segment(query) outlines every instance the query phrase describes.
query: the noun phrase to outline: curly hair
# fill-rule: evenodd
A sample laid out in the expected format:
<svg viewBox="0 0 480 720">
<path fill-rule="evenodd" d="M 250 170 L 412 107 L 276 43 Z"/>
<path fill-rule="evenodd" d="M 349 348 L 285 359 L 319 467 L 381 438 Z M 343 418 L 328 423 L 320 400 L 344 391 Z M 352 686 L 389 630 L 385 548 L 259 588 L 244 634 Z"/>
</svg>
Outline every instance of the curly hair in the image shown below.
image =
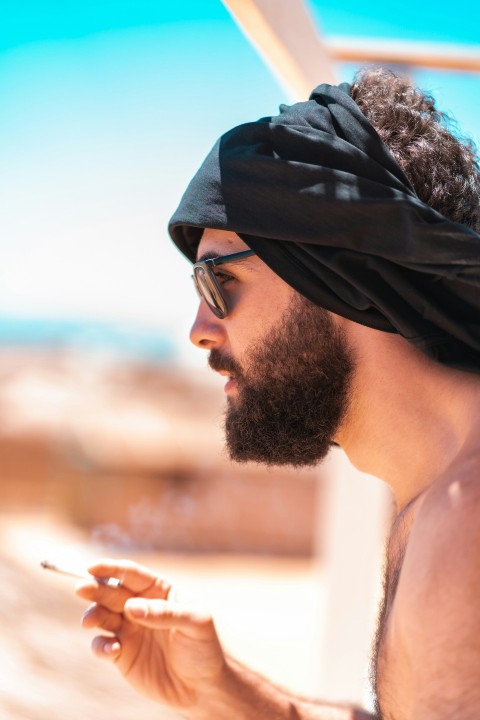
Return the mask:
<svg viewBox="0 0 480 720">
<path fill-rule="evenodd" d="M 452 120 L 448 115 L 437 110 L 433 97 L 412 85 L 408 79 L 384 68 L 374 68 L 360 71 L 355 77 L 350 90 L 351 96 L 376 130 L 387 147 L 410 181 L 420 199 L 449 219 L 463 224 L 480 232 L 480 170 L 475 146 L 472 141 L 456 137 L 451 130 Z"/>
</svg>

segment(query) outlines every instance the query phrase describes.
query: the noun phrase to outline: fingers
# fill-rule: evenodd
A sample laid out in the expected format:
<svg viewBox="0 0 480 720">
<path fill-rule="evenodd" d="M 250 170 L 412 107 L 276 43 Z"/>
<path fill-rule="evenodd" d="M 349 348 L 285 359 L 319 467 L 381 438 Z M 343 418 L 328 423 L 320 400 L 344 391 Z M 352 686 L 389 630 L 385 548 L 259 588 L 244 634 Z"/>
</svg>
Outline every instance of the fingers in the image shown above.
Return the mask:
<svg viewBox="0 0 480 720">
<path fill-rule="evenodd" d="M 123 624 L 123 618 L 120 614 L 111 612 L 105 607 L 93 604 L 84 612 L 81 622 L 84 628 L 89 629 L 98 627 L 113 634 L 117 634 L 121 632 Z"/>
<path fill-rule="evenodd" d="M 112 613 L 105 608 L 96 604 L 92 604 L 85 612 L 82 618 L 82 626 L 88 629 L 99 627 L 114 634 L 120 632 L 123 622 L 122 616 L 117 613 Z M 93 653 L 98 657 L 114 661 L 118 659 L 121 653 L 121 646 L 117 637 L 107 636 L 97 636 L 92 641 L 91 645 Z"/>
<path fill-rule="evenodd" d="M 103 583 L 99 583 L 94 580 L 87 580 L 77 583 L 75 590 L 76 594 L 85 600 L 92 601 L 99 605 L 103 606 L 112 612 L 121 613 L 127 600 L 132 597 L 132 593 L 122 586 L 114 587 Z"/>
<path fill-rule="evenodd" d="M 165 600 L 170 597 L 172 590 L 170 582 L 158 576 L 147 568 L 127 560 L 115 560 L 103 559 L 96 562 L 89 567 L 89 571 L 93 576 L 91 580 L 85 580 L 77 583 L 75 590 L 79 597 L 105 607 L 111 612 L 122 613 L 126 601 L 134 595 L 141 595 L 147 598 L 157 598 Z M 119 583 L 104 581 L 109 578 L 117 578 Z"/>
<path fill-rule="evenodd" d="M 116 638 L 101 636 L 96 636 L 93 640 L 91 645 L 93 652 L 97 657 L 114 661 L 118 659 L 121 653 L 121 646 L 119 642 Z"/>
<path fill-rule="evenodd" d="M 151 596 L 156 597 L 167 598 L 171 588 L 170 582 L 163 578 L 159 578 L 154 572 L 147 568 L 131 561 L 125 560 L 100 559 L 88 567 L 88 572 L 99 578 L 116 578 L 120 581 L 121 585 L 133 594 L 139 594 L 143 595 L 153 593 Z"/>
<path fill-rule="evenodd" d="M 135 623 L 153 629 L 175 629 L 182 630 L 184 634 L 196 639 L 210 639 L 216 635 L 212 618 L 210 614 L 195 606 L 166 601 L 159 599 L 131 598 L 125 603 L 124 612 L 126 618 Z"/>
<path fill-rule="evenodd" d="M 211 637 L 213 629 L 213 621 L 209 613 L 193 605 L 180 604 L 175 602 L 160 600 L 149 600 L 142 598 L 130 598 L 124 605 L 122 614 L 110 610 L 104 606 L 95 603 L 86 610 L 82 618 L 82 626 L 88 629 L 98 627 L 113 634 L 121 635 L 124 623 L 124 617 L 133 624 L 154 629 L 181 629 L 189 635 L 198 639 Z"/>
</svg>

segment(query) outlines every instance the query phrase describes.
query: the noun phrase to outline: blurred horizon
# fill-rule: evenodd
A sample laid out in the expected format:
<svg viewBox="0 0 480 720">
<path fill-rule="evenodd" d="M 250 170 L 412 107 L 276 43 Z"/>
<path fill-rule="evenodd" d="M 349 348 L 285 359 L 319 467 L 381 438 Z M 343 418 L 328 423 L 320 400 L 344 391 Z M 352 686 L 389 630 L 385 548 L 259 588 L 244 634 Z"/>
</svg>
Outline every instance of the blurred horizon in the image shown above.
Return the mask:
<svg viewBox="0 0 480 720">
<path fill-rule="evenodd" d="M 167 238 L 166 225 L 187 183 L 218 136 L 232 126 L 276 111 L 280 103 L 291 101 L 242 33 L 220 0 L 180 1 L 175 4 L 128 0 L 61 4 L 58 0 L 36 3 L 31 0 L 7 7 L 0 30 L 0 134 L 3 159 L 0 176 L 3 209 L 0 216 L 0 318 L 13 339 L 17 323 L 19 337 L 25 339 L 26 320 L 37 341 L 43 327 L 59 341 L 62 328 L 74 323 L 114 328 L 120 325 L 168 342 L 182 364 L 204 362 L 199 352 L 188 346 L 188 329 L 196 311 L 196 296 L 191 285 L 189 266 Z M 476 44 L 480 10 L 460 1 L 454 13 L 442 14 L 432 0 L 421 5 L 408 0 L 399 11 L 376 0 L 361 6 L 351 0 L 338 4 L 317 1 L 308 3 L 323 34 Z M 480 143 L 475 103 L 479 88 L 478 75 L 416 70 L 413 78 L 422 88 L 432 90 L 440 108 L 454 115 L 462 132 Z M 350 80 L 356 68 L 346 64 L 338 67 L 341 80 Z"/>
</svg>

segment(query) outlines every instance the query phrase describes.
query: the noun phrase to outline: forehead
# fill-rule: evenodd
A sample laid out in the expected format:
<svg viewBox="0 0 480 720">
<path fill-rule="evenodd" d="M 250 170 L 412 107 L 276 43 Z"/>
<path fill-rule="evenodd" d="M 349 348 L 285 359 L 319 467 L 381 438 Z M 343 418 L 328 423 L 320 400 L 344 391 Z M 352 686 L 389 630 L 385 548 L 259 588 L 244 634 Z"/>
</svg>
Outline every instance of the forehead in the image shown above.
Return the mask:
<svg viewBox="0 0 480 720">
<path fill-rule="evenodd" d="M 248 247 L 239 236 L 232 232 L 228 231 L 210 229 L 206 228 L 204 231 L 197 250 L 197 259 L 207 254 L 213 254 L 221 256 L 249 249 Z"/>
</svg>

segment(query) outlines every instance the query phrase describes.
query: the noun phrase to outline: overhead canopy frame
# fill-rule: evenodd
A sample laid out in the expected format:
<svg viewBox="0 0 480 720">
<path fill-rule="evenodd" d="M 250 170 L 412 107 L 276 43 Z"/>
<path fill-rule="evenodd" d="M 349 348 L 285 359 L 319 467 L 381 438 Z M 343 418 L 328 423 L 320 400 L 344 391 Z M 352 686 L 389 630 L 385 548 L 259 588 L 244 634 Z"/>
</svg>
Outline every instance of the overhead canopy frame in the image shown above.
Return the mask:
<svg viewBox="0 0 480 720">
<path fill-rule="evenodd" d="M 319 82 L 338 83 L 336 64 L 341 62 L 385 64 L 394 66 L 423 67 L 463 72 L 480 72 L 480 46 L 472 46 L 406 41 L 350 38 L 344 37 L 330 38 L 324 37 L 314 20 L 305 0 L 222 0 L 245 34 L 258 51 L 279 81 L 294 99 L 305 99 Z"/>
</svg>

